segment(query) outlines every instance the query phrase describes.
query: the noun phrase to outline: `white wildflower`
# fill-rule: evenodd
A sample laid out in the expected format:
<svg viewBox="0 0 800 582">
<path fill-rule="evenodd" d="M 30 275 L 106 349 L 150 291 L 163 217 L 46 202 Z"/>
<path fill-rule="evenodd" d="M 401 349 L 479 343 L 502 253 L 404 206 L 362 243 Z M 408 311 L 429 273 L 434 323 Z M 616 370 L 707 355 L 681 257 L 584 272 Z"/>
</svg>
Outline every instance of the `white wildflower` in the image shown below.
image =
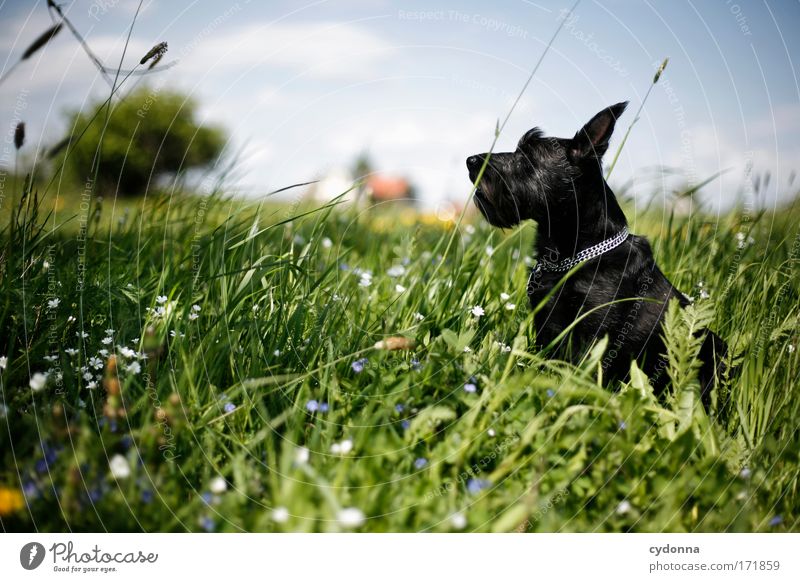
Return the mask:
<svg viewBox="0 0 800 582">
<path fill-rule="evenodd" d="M 398 293 L 402 293 L 406 291 L 407 290 L 406 287 L 403 286 L 399 284 L 398 283 L 395 287 L 395 291 Z"/>
<path fill-rule="evenodd" d="M 463 513 L 458 512 L 450 515 L 450 522 L 452 527 L 457 530 L 461 530 L 465 528 L 467 524 L 467 520 Z"/>
<path fill-rule="evenodd" d="M 514 310 L 516 307 L 517 306 L 513 303 L 508 302 L 504 306 L 506 310 Z"/>
<path fill-rule="evenodd" d="M 496 341 L 495 344 L 497 346 L 501 349 L 502 352 L 506 352 L 506 353 L 511 351 L 511 347 L 507 345 L 502 342 Z"/>
<path fill-rule="evenodd" d="M 500 299 L 503 301 L 507 301 L 510 297 L 511 296 L 507 293 L 503 292 L 500 295 Z"/>
<path fill-rule="evenodd" d="M 66 354 L 72 357 L 78 354 L 79 352 L 79 350 L 72 348 L 65 348 L 65 350 L 64 350 Z"/>
<path fill-rule="evenodd" d="M 90 366 L 96 369 L 101 369 L 103 366 L 103 362 L 100 358 L 94 357 L 93 357 L 89 359 L 89 366 Z"/>
<path fill-rule="evenodd" d="M 290 516 L 288 509 L 284 507 L 280 506 L 275 508 L 272 512 L 272 520 L 278 523 L 283 523 L 287 522 Z"/>
<path fill-rule="evenodd" d="M 125 479 L 129 477 L 131 473 L 131 468 L 126 458 L 120 454 L 116 454 L 111 459 L 109 463 L 109 467 L 112 477 L 119 480 Z"/>
<path fill-rule="evenodd" d="M 624 515 L 630 512 L 632 506 L 628 500 L 622 500 L 617 506 L 615 511 L 619 515 Z"/>
<path fill-rule="evenodd" d="M 405 267 L 401 265 L 395 265 L 387 270 L 387 275 L 394 278 L 399 277 L 405 274 Z"/>
<path fill-rule="evenodd" d="M 331 239 L 327 237 L 324 237 L 321 242 L 322 247 L 326 249 L 330 249 L 333 245 L 333 243 Z"/>
<path fill-rule="evenodd" d="M 141 366 L 138 361 L 132 361 L 126 368 L 127 372 L 131 373 L 135 375 L 139 374 L 141 371 Z"/>
<path fill-rule="evenodd" d="M 227 483 L 223 477 L 217 476 L 210 481 L 209 486 L 209 490 L 213 493 L 217 495 L 224 493 L 227 489 Z"/>
<path fill-rule="evenodd" d="M 48 309 L 55 309 L 59 306 L 60 302 L 60 298 L 55 298 L 48 301 L 47 304 Z"/>
<path fill-rule="evenodd" d="M 334 454 L 346 455 L 353 450 L 353 443 L 350 439 L 346 439 L 338 443 L 334 443 L 331 447 L 331 452 Z"/>
<path fill-rule="evenodd" d="M 308 448 L 304 447 L 298 447 L 295 453 L 295 462 L 299 464 L 304 464 L 308 463 L 310 456 L 310 452 Z"/>
<path fill-rule="evenodd" d="M 0 369 L 4 369 L 3 370 L 7 368 L 8 360 L 9 359 L 5 356 L 1 356 L 3 357 L 0 357 Z"/>
<path fill-rule="evenodd" d="M 29 384 L 30 388 L 35 392 L 39 392 L 45 387 L 47 380 L 47 375 L 40 372 L 36 372 L 30 379 Z"/>
<path fill-rule="evenodd" d="M 340 525 L 346 528 L 355 528 L 363 525 L 365 518 L 364 514 L 360 509 L 353 507 L 343 508 L 338 512 L 337 519 Z"/>
<path fill-rule="evenodd" d="M 168 297 L 164 295 L 158 295 L 156 299 L 157 303 L 162 304 L 166 303 L 168 299 Z"/>
<path fill-rule="evenodd" d="M 473 316 L 477 318 L 479 318 L 484 315 L 485 315 L 485 311 L 484 310 L 481 306 L 477 305 L 473 307 L 472 307 L 470 311 Z"/>
<path fill-rule="evenodd" d="M 422 314 L 418 312 L 415 312 L 413 316 L 417 321 L 421 321 L 424 320 L 425 316 Z"/>
<path fill-rule="evenodd" d="M 122 356 L 127 358 L 131 358 L 135 356 L 136 352 L 132 349 L 126 346 L 118 346 L 119 351 Z"/>
</svg>

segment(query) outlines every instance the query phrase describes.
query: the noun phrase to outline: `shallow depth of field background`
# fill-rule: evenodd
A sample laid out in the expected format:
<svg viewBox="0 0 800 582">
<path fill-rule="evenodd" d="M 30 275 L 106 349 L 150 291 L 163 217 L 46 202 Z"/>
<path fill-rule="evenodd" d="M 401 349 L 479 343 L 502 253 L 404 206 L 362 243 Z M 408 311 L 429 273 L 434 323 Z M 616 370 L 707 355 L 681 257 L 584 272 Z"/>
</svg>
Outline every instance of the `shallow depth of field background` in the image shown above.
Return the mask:
<svg viewBox="0 0 800 582">
<path fill-rule="evenodd" d="M 2 226 L 0 257 L 0 524 L 8 531 L 797 531 L 800 466 L 800 336 L 800 209 L 795 171 L 800 142 L 800 96 L 793 63 L 797 41 L 787 31 L 800 15 L 796 5 L 582 3 L 571 16 L 560 3 L 511 3 L 506 6 L 324 3 L 306 7 L 173 2 L 86 2 L 64 4 L 8 2 L 0 8 L 0 129 L 0 219 Z M 540 54 L 546 58 L 497 139 L 497 150 L 508 150 L 533 124 L 567 137 L 607 104 L 630 98 L 607 156 L 609 162 L 632 127 L 610 179 L 635 233 L 648 236 L 662 271 L 695 302 L 689 311 L 672 314 L 666 326 L 674 393 L 659 401 L 635 366 L 629 384 L 602 387 L 603 340 L 578 363 L 560 362 L 534 346 L 536 330 L 524 290 L 532 255 L 533 223 L 506 232 L 491 228 L 472 207 L 464 158 L 489 147 Z M 696 399 L 693 331 L 707 324 L 729 343 L 741 373 L 720 384 L 708 414 Z M 157 63 L 138 61 L 162 40 L 170 46 Z M 652 77 L 667 55 L 670 61 L 656 83 Z"/>
</svg>

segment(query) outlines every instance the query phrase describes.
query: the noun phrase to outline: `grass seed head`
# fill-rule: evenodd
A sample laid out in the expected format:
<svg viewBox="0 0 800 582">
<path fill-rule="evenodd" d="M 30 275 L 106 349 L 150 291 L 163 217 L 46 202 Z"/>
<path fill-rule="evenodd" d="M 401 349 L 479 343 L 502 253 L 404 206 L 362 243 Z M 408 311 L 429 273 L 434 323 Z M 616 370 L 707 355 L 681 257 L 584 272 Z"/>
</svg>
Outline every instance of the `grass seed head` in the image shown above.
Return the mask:
<svg viewBox="0 0 800 582">
<path fill-rule="evenodd" d="M 54 25 L 48 29 L 38 37 L 34 41 L 26 50 L 22 55 L 21 60 L 26 60 L 44 46 L 59 33 L 62 27 L 62 23 Z"/>
<path fill-rule="evenodd" d="M 660 78 L 666 67 L 669 61 L 669 59 L 667 56 L 662 62 L 655 74 L 653 80 L 653 84 L 656 84 Z"/>
<path fill-rule="evenodd" d="M 14 143 L 16 150 L 20 150 L 24 144 L 25 138 L 25 122 L 19 122 L 16 126 L 14 133 Z"/>
<path fill-rule="evenodd" d="M 412 350 L 415 346 L 415 342 L 413 339 L 400 336 L 393 336 L 377 342 L 374 346 L 375 349 L 388 350 Z"/>
<path fill-rule="evenodd" d="M 152 59 L 156 59 L 160 60 L 167 51 L 168 49 L 168 42 L 161 42 L 156 45 L 149 50 L 140 61 L 140 65 L 143 65 Z"/>
</svg>

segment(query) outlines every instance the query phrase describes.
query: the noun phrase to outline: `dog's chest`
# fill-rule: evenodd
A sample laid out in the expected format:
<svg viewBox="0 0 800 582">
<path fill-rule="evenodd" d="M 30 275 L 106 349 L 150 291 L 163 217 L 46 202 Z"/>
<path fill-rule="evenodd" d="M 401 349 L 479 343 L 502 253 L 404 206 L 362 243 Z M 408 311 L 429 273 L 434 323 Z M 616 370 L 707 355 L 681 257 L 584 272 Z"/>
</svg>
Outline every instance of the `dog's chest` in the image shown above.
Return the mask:
<svg viewBox="0 0 800 582">
<path fill-rule="evenodd" d="M 575 275 L 558 287 L 563 274 L 543 272 L 529 278 L 528 295 L 531 306 L 534 310 L 544 302 L 535 318 L 539 340 L 549 341 L 569 326 L 573 324 L 573 333 L 579 336 L 601 334 L 614 325 L 617 319 L 614 313 L 620 309 L 608 303 L 625 296 L 626 287 L 620 277 L 606 272 L 603 277 Z"/>
</svg>

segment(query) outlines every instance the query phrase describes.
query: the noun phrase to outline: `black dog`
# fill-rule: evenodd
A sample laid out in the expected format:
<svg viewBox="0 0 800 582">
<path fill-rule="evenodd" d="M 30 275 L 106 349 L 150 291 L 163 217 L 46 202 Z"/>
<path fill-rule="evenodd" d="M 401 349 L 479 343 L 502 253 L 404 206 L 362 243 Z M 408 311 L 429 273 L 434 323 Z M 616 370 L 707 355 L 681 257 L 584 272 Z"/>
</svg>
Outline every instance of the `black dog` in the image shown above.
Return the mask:
<svg viewBox="0 0 800 582">
<path fill-rule="evenodd" d="M 570 345 L 563 343 L 561 349 L 565 356 L 582 353 L 594 340 L 609 335 L 609 344 L 603 362 L 605 378 L 624 380 L 629 373 L 631 359 L 636 359 L 659 393 L 667 384 L 665 348 L 661 335 L 661 323 L 670 299 L 677 298 L 683 307 L 688 299 L 672 285 L 655 263 L 649 243 L 645 238 L 628 234 L 626 218 L 603 176 L 601 159 L 607 149 L 616 121 L 628 105 L 624 102 L 612 106 L 595 115 L 572 139 L 544 137 L 538 127 L 528 131 L 520 140 L 515 152 L 491 154 L 479 182 L 478 176 L 488 154 L 473 155 L 467 159 L 470 179 L 477 184 L 474 196 L 477 207 L 492 225 L 507 228 L 530 218 L 538 223 L 536 247 L 538 262 L 529 279 L 528 294 L 532 306 L 538 305 L 574 265 L 585 262 L 553 295 L 535 318 L 538 345 L 547 345 L 580 316 L 590 311 L 571 331 Z M 700 381 L 704 404 L 708 405 L 710 391 L 721 368 L 719 361 L 727 350 L 725 342 L 708 330 L 701 351 Z M 601 307 L 613 301 L 626 298 L 643 298 Z"/>
</svg>

